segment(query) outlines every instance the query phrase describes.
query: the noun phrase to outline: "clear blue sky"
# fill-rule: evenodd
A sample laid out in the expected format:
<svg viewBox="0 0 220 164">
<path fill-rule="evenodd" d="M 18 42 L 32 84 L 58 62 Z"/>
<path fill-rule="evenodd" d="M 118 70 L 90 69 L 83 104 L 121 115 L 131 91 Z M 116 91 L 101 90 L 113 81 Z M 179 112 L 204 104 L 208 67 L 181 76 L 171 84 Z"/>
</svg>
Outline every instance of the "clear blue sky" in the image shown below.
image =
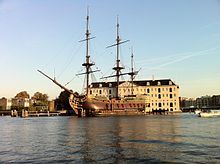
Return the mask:
<svg viewBox="0 0 220 164">
<path fill-rule="evenodd" d="M 32 96 L 37 91 L 48 94 L 51 99 L 57 97 L 62 90 L 37 72 L 38 68 L 53 77 L 55 71 L 56 79 L 63 84 L 73 80 L 67 86 L 75 91 L 82 92 L 84 77 L 75 77 L 76 73 L 83 72 L 81 64 L 85 61 L 85 43 L 79 43 L 78 41 L 84 38 L 85 28 L 86 9 L 89 4 L 90 11 L 90 28 L 92 35 L 97 37 L 91 41 L 91 59 L 96 63 L 96 67 L 102 70 L 95 75 L 98 81 L 101 76 L 111 74 L 115 59 L 115 48 L 106 49 L 106 46 L 115 43 L 116 27 L 116 18 L 119 14 L 120 28 L 120 35 L 123 41 L 128 39 L 131 41 L 122 45 L 120 50 L 122 63 L 129 68 L 130 62 L 131 46 L 134 50 L 136 70 L 142 68 L 136 79 L 152 79 L 153 74 L 155 79 L 169 78 L 176 82 L 180 87 L 180 95 L 188 97 L 198 97 L 204 95 L 220 94 L 220 0 L 141 0 L 137 1 L 133 0 L 120 1 L 116 0 L 89 0 L 91 1 L 76 0 L 0 0 L 0 97 L 13 97 L 19 92 L 25 90 Z"/>
</svg>

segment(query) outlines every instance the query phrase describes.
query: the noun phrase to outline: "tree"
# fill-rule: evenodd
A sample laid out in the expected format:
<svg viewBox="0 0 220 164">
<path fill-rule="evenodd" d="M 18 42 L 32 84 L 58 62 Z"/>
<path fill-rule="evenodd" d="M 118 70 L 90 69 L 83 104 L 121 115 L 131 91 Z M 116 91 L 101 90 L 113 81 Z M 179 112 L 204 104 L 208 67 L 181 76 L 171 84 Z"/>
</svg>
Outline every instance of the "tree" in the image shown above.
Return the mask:
<svg viewBox="0 0 220 164">
<path fill-rule="evenodd" d="M 62 91 L 59 96 L 57 101 L 59 106 L 61 107 L 59 108 L 63 108 L 67 110 L 71 110 L 72 109 L 69 103 L 69 99 L 70 93 L 66 91 Z"/>
<path fill-rule="evenodd" d="M 22 91 L 20 92 L 14 97 L 20 99 L 21 98 L 22 99 L 26 98 L 30 98 L 29 93 L 28 95 L 27 91 Z"/>
<path fill-rule="evenodd" d="M 46 106 L 48 103 L 48 96 L 49 95 L 45 94 L 39 92 L 36 92 L 32 97 L 31 99 L 34 101 L 34 106 Z"/>
</svg>

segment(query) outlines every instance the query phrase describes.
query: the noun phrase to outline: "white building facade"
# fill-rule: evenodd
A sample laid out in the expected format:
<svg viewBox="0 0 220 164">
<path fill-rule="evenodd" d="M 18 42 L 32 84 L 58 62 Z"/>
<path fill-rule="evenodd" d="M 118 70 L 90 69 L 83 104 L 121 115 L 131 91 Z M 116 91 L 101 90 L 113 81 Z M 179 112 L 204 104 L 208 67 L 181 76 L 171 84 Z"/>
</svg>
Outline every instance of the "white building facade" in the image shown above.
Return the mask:
<svg viewBox="0 0 220 164">
<path fill-rule="evenodd" d="M 164 110 L 180 112 L 179 93 L 179 86 L 174 83 L 171 79 L 162 79 L 160 80 L 148 80 L 134 81 L 133 84 L 133 88 L 130 81 L 121 81 L 119 87 L 119 96 L 122 98 L 128 95 L 132 95 L 132 90 L 134 95 L 148 95 L 150 99 L 150 110 Z M 110 98 L 115 97 L 116 91 L 116 82 L 95 82 L 90 85 L 89 90 L 89 96 L 92 97 L 105 97 Z"/>
</svg>

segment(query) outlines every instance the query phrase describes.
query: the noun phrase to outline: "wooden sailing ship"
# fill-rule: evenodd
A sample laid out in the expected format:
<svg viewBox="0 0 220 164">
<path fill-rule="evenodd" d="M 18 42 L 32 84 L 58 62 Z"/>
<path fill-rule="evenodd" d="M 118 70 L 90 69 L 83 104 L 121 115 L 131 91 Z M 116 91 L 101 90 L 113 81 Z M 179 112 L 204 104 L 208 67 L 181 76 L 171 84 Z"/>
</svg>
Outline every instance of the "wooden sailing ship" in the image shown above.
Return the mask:
<svg viewBox="0 0 220 164">
<path fill-rule="evenodd" d="M 72 108 L 78 116 L 83 116 L 81 115 L 90 116 L 116 114 L 142 114 L 146 111 L 144 110 L 149 107 L 148 96 L 146 95 L 139 96 L 133 95 L 133 84 L 134 76 L 138 73 L 133 68 L 133 52 L 131 58 L 131 63 L 132 67 L 131 72 L 126 73 L 122 73 L 121 70 L 125 68 L 121 66 L 120 67 L 119 48 L 120 44 L 130 41 L 129 40 L 121 41 L 119 34 L 119 24 L 117 18 L 117 34 L 116 43 L 107 47 L 116 47 L 116 66 L 112 69 L 115 71 L 115 75 L 104 77 L 105 78 L 116 77 L 116 81 L 115 90 L 116 91 L 115 96 L 111 98 L 107 97 L 103 98 L 97 97 L 89 97 L 89 77 L 91 73 L 99 71 L 98 70 L 92 71 L 91 67 L 95 64 L 90 61 L 89 48 L 89 41 L 95 37 L 90 37 L 89 26 L 89 17 L 87 13 L 86 32 L 86 38 L 81 41 L 86 41 L 86 61 L 81 65 L 85 67 L 85 72 L 77 75 L 86 74 L 86 93 L 80 96 L 62 85 L 41 71 L 37 70 L 42 74 L 48 78 L 57 85 L 69 93 L 69 103 Z M 119 95 L 119 86 L 120 82 L 119 77 L 126 74 L 131 76 L 131 92 L 132 94 L 122 98 Z"/>
</svg>

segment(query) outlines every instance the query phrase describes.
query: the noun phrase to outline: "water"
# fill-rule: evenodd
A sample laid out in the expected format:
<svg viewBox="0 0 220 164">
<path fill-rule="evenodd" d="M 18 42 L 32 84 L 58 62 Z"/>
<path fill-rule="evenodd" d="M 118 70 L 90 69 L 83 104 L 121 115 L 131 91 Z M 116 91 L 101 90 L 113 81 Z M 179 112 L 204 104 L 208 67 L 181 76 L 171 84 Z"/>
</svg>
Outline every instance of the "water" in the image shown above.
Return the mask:
<svg viewBox="0 0 220 164">
<path fill-rule="evenodd" d="M 12 162 L 19 163 L 159 163 L 157 162 L 166 163 L 220 163 L 220 118 L 200 118 L 192 114 L 179 114 L 177 115 L 165 115 L 133 116 L 103 117 L 86 118 L 64 117 L 21 118 L 0 117 L 0 163 L 8 163 Z"/>
</svg>

